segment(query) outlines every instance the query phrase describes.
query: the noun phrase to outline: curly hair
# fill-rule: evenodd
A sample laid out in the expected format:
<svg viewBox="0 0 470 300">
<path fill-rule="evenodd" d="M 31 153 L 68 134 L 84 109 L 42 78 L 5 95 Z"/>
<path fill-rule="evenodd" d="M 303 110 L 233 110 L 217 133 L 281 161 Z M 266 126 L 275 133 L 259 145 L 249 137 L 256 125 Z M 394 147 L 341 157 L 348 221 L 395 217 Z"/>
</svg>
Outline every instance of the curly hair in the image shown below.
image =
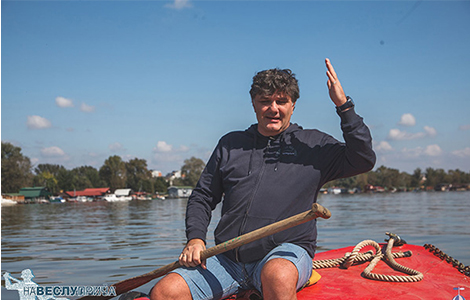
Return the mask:
<svg viewBox="0 0 470 300">
<path fill-rule="evenodd" d="M 256 95 L 260 94 L 265 95 L 272 95 L 276 93 L 285 93 L 291 97 L 293 103 L 299 98 L 299 90 L 298 81 L 295 76 L 290 69 L 280 69 L 276 68 L 258 72 L 253 78 L 253 81 L 250 92 L 251 98 L 254 99 Z"/>
</svg>

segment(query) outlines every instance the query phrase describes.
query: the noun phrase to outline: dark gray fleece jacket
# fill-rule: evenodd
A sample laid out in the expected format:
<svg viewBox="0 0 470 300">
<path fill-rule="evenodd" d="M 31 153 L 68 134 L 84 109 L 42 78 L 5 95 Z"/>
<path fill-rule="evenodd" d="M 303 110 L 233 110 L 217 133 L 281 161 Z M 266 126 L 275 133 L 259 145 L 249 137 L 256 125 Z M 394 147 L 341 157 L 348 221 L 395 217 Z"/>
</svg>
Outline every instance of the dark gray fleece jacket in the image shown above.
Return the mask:
<svg viewBox="0 0 470 300">
<path fill-rule="evenodd" d="M 256 123 L 244 131 L 231 132 L 221 138 L 205 168 L 196 187 L 188 201 L 186 216 L 186 233 L 188 240 L 196 238 L 205 240 L 212 210 L 223 199 L 221 218 L 215 231 L 215 242 L 218 244 L 243 234 L 310 209 L 317 197 L 319 190 L 326 182 L 339 178 L 352 176 L 371 170 L 375 163 L 375 154 L 372 149 L 372 140 L 369 130 L 360 116 L 355 113 L 354 108 L 339 114 L 345 143 L 340 142 L 329 135 L 317 130 L 305 130 L 296 124 L 291 124 L 286 130 L 276 137 L 265 137 L 258 132 Z M 260 259 L 276 246 L 286 242 L 294 243 L 306 249 L 313 259 L 317 236 L 316 221 L 311 221 L 224 253 L 233 260 L 246 263 L 255 261 Z"/>
</svg>

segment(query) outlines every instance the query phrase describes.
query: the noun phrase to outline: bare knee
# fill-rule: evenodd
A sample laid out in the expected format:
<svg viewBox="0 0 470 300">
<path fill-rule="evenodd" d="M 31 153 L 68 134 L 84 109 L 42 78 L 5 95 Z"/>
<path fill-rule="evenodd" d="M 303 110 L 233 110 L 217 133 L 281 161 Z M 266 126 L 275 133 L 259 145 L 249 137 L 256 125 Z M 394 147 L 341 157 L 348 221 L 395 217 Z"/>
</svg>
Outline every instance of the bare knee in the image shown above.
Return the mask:
<svg viewBox="0 0 470 300">
<path fill-rule="evenodd" d="M 170 273 L 160 280 L 153 288 L 150 294 L 150 300 L 190 300 L 192 299 L 190 291 L 184 279 L 178 274 L 174 273 Z"/>
<path fill-rule="evenodd" d="M 261 278 L 263 293 L 265 299 L 296 299 L 296 289 L 298 277 L 298 273 L 297 269 L 293 263 L 285 259 L 277 258 L 266 263 L 262 270 Z"/>
</svg>

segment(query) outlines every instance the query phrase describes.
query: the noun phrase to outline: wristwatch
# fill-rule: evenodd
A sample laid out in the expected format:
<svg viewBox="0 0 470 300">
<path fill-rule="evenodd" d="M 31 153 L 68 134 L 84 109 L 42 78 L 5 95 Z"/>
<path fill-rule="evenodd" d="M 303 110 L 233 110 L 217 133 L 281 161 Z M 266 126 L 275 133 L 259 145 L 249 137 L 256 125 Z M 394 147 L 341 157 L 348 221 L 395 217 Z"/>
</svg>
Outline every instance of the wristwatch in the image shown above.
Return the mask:
<svg viewBox="0 0 470 300">
<path fill-rule="evenodd" d="M 351 97 L 347 96 L 347 101 L 343 104 L 341 106 L 337 106 L 336 109 L 338 113 L 341 113 L 346 111 L 355 106 L 353 99 Z"/>
</svg>

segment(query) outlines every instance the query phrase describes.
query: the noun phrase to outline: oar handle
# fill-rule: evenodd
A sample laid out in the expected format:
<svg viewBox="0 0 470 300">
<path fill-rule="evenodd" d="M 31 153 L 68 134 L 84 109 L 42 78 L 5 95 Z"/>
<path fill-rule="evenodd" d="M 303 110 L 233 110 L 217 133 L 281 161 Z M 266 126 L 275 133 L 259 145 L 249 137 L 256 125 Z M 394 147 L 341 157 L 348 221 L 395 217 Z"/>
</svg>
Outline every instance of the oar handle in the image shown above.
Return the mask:
<svg viewBox="0 0 470 300">
<path fill-rule="evenodd" d="M 301 213 L 250 232 L 227 241 L 205 250 L 201 254 L 201 258 L 204 259 L 217 255 L 236 248 L 254 241 L 274 234 L 309 221 L 319 217 L 326 219 L 331 218 L 331 212 L 326 208 L 317 203 L 314 203 L 311 210 Z"/>
<path fill-rule="evenodd" d="M 301 213 L 258 229 L 235 238 L 205 250 L 201 254 L 201 259 L 206 259 L 212 256 L 220 254 L 251 242 L 268 236 L 320 217 L 326 219 L 331 218 L 331 212 L 326 208 L 316 203 L 314 203 L 311 210 Z M 165 266 L 142 275 L 127 279 L 111 285 L 115 288 L 116 296 L 122 294 L 149 282 L 170 272 L 181 266 L 178 260 Z M 79 300 L 86 300 L 109 299 L 113 296 L 86 296 L 78 299 Z"/>
</svg>

